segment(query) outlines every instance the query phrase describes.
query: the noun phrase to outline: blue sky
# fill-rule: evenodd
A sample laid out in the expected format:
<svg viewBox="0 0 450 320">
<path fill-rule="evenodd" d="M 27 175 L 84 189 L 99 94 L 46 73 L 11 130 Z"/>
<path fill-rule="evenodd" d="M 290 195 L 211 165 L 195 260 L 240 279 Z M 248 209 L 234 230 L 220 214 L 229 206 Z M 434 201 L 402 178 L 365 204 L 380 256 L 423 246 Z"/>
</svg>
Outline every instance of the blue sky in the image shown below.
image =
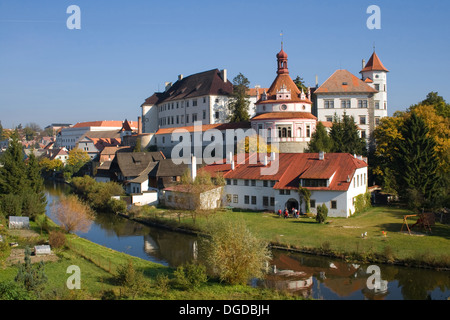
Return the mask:
<svg viewBox="0 0 450 320">
<path fill-rule="evenodd" d="M 280 32 L 283 31 L 284 48 L 289 57 L 289 70 L 293 79 L 299 74 L 310 86 L 314 85 L 316 74 L 321 85 L 336 69 L 346 69 L 359 77 L 362 59 L 368 60 L 375 44 L 377 53 L 390 72 L 388 76 L 388 104 L 389 116 L 423 99 L 429 91 L 436 91 L 450 102 L 449 70 L 450 32 L 450 1 L 441 0 L 415 1 L 318 0 L 314 1 L 291 0 L 279 1 L 254 0 L 200 1 L 162 1 L 136 0 L 132 1 L 76 0 L 66 1 L 0 0 L 0 119 L 3 126 L 9 128 L 34 122 L 44 127 L 52 123 L 75 123 L 80 121 L 137 119 L 142 102 L 155 91 L 162 90 L 166 81 L 175 82 L 179 74 L 188 75 L 216 68 L 227 68 L 230 79 L 242 72 L 253 85 L 270 86 L 276 74 L 276 54 L 280 49 Z M 66 27 L 67 7 L 74 4 L 81 8 L 81 30 L 70 30 Z M 381 10 L 381 30 L 369 30 L 365 23 L 370 15 L 365 12 L 370 5 L 378 5 Z"/>
</svg>

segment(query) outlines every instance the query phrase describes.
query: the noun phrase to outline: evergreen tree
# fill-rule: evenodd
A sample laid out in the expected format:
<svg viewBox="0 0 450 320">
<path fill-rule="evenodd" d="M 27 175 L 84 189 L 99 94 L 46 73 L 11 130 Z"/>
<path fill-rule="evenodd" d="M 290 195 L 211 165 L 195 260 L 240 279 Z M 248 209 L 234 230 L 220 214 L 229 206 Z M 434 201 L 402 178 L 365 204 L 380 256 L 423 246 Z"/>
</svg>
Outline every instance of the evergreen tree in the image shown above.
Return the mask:
<svg viewBox="0 0 450 320">
<path fill-rule="evenodd" d="M 321 151 L 328 152 L 332 150 L 333 146 L 333 142 L 329 136 L 327 131 L 324 125 L 320 122 L 318 122 L 315 132 L 312 134 L 310 142 L 308 143 L 307 150 L 304 152 L 313 153 L 317 153 Z"/>
<path fill-rule="evenodd" d="M 17 130 L 11 135 L 11 140 L 9 146 L 1 158 L 0 163 L 4 166 L 0 166 L 0 194 L 16 194 L 24 190 L 27 185 L 27 181 L 26 169 L 24 161 L 24 155 L 21 144 L 19 142 L 19 136 Z"/>
<path fill-rule="evenodd" d="M 43 286 L 47 281 L 47 277 L 44 272 L 44 263 L 41 261 L 40 263 L 33 266 L 31 262 L 31 251 L 28 245 L 25 249 L 25 263 L 20 266 L 17 274 L 15 278 L 15 281 L 23 285 L 27 291 L 33 292 L 39 296 L 39 295 L 43 288 Z"/>
<path fill-rule="evenodd" d="M 36 157 L 32 152 L 29 157 L 28 162 L 26 168 L 27 179 L 28 185 L 23 194 L 24 195 L 23 199 L 24 203 L 23 204 L 24 214 L 28 216 L 33 218 L 40 214 L 45 213 L 47 203 L 45 194 L 44 189 L 44 181 L 41 175 L 41 171 L 40 166 Z"/>
<path fill-rule="evenodd" d="M 367 151 L 365 139 L 359 137 L 359 133 L 353 117 L 346 114 L 344 114 L 342 118 L 335 116 L 332 127 L 330 131 L 330 137 L 333 143 L 332 152 L 342 153 L 346 153 L 362 155 L 367 155 Z"/>
<path fill-rule="evenodd" d="M 410 117 L 406 119 L 403 127 L 401 131 L 403 139 L 398 141 L 397 145 L 398 151 L 394 157 L 395 173 L 399 194 L 402 198 L 406 200 L 411 207 L 418 209 L 421 207 L 434 207 L 442 189 L 441 182 L 441 178 L 438 173 L 439 160 L 436 155 L 434 139 L 428 136 L 429 131 L 423 119 L 418 116 L 415 112 L 412 112 Z"/>
<path fill-rule="evenodd" d="M 248 79 L 240 72 L 233 80 L 233 93 L 227 107 L 230 115 L 228 120 L 231 122 L 237 122 L 248 121 L 250 117 L 248 111 L 248 109 L 250 104 L 249 97 L 247 93 L 250 83 Z"/>
</svg>

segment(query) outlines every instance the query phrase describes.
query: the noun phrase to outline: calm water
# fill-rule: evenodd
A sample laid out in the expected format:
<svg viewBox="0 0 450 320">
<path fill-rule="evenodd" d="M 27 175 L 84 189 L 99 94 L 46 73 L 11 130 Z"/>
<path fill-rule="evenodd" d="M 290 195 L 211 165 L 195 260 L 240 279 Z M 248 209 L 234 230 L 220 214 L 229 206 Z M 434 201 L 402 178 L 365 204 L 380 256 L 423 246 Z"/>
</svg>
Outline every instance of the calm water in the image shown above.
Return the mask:
<svg viewBox="0 0 450 320">
<path fill-rule="evenodd" d="M 351 264 L 323 257 L 275 250 L 273 254 L 273 259 L 269 268 L 272 272 L 263 280 L 255 280 L 252 285 L 287 290 L 303 296 L 317 299 L 334 300 L 361 300 L 365 299 L 404 300 L 423 300 L 427 299 L 440 300 L 450 299 L 450 272 L 439 271 L 383 265 L 379 265 L 381 285 L 378 290 L 368 288 L 367 280 L 373 271 L 368 270 L 369 265 L 363 265 Z M 77 235 L 106 247 L 167 266 L 175 267 L 194 258 L 197 237 L 142 225 L 112 214 L 97 214 L 96 219 L 87 233 L 81 233 Z M 49 184 L 47 188 L 48 204 L 48 213 L 51 218 L 50 207 L 53 201 L 58 201 L 59 195 L 68 191 L 66 186 Z"/>
</svg>

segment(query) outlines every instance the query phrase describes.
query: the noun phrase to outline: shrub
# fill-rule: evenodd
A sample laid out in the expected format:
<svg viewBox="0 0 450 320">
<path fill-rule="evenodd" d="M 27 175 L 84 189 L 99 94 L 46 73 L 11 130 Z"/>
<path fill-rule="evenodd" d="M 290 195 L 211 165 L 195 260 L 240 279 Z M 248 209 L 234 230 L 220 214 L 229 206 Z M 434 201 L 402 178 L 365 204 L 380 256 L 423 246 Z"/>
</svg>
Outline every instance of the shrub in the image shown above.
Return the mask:
<svg viewBox="0 0 450 320">
<path fill-rule="evenodd" d="M 25 289 L 22 285 L 16 282 L 10 281 L 8 282 L 0 282 L 0 300 L 30 300 L 34 298 L 32 294 Z"/>
<path fill-rule="evenodd" d="M 203 237 L 199 244 L 199 250 L 210 272 L 214 275 L 218 276 L 220 280 L 232 284 L 246 284 L 251 278 L 259 278 L 263 276 L 266 263 L 271 259 L 271 253 L 266 243 L 254 236 L 246 226 L 243 220 L 232 221 L 221 218 L 216 218 L 208 221 L 207 231 L 208 237 Z"/>
<path fill-rule="evenodd" d="M 118 267 L 116 279 L 121 286 L 125 288 L 125 294 L 134 297 L 143 292 L 146 286 L 146 281 L 142 272 L 137 271 L 134 267 L 131 259 L 128 263 Z"/>
<path fill-rule="evenodd" d="M 325 203 L 320 206 L 318 206 L 317 210 L 316 221 L 319 223 L 323 223 L 326 221 L 328 212 L 328 208 L 326 207 Z"/>
<path fill-rule="evenodd" d="M 206 267 L 200 264 L 190 263 L 178 267 L 174 273 L 176 283 L 183 288 L 187 289 L 192 288 L 198 287 L 203 283 L 207 282 Z"/>
<path fill-rule="evenodd" d="M 110 209 L 107 211 L 110 211 L 117 214 L 118 213 L 122 213 L 126 212 L 127 208 L 127 203 L 123 200 L 119 200 L 112 198 L 108 200 L 107 207 Z"/>
<path fill-rule="evenodd" d="M 64 232 L 60 231 L 51 231 L 49 234 L 49 243 L 52 248 L 61 248 L 65 245 L 66 239 Z"/>
</svg>

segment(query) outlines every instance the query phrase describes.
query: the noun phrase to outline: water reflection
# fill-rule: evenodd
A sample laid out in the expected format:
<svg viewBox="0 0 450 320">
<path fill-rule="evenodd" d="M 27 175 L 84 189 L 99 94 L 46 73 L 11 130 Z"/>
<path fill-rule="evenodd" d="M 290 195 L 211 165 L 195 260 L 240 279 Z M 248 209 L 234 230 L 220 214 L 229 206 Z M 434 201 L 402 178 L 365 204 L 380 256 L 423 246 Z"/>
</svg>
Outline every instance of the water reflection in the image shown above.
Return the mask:
<svg viewBox="0 0 450 320">
<path fill-rule="evenodd" d="M 450 295 L 450 272 L 436 271 L 385 265 L 379 265 L 380 275 L 379 287 L 371 286 L 372 281 L 368 285 L 368 280 L 372 280 L 374 275 L 367 265 L 350 264 L 342 261 L 332 260 L 328 258 L 295 253 L 273 251 L 272 272 L 266 279 L 260 281 L 259 285 L 272 288 L 283 289 L 308 298 L 320 299 L 379 300 L 403 300 L 448 299 Z"/>
<path fill-rule="evenodd" d="M 386 286 L 372 289 L 368 288 L 367 281 L 372 274 L 368 269 L 368 265 L 351 264 L 346 262 L 317 256 L 274 250 L 271 266 L 267 268 L 271 271 L 264 280 L 256 281 L 255 285 L 289 291 L 307 298 L 321 299 L 376 300 L 380 299 L 399 300 L 423 300 L 428 299 L 445 300 L 450 297 L 450 272 L 392 266 L 388 265 L 380 265 L 380 281 L 386 281 Z M 148 260 L 172 267 L 176 267 L 195 258 L 196 246 L 196 237 L 189 235 L 146 226 L 113 214 L 103 213 L 96 215 L 96 219 L 88 233 L 78 235 L 98 244 Z M 62 194 L 69 191 L 68 186 L 54 185 L 47 185 L 49 207 Z"/>
</svg>

